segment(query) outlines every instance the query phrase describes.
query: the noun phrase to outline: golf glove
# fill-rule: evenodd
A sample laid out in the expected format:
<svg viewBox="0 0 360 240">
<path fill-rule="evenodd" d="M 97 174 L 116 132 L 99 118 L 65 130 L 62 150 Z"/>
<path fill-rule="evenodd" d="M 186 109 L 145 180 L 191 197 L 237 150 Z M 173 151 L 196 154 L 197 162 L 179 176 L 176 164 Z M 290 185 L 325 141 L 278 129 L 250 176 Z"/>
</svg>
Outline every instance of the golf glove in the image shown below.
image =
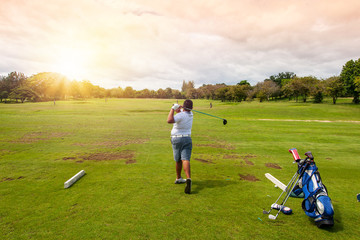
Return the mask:
<svg viewBox="0 0 360 240">
<path fill-rule="evenodd" d="M 180 106 L 179 104 L 173 104 L 172 108 L 173 110 L 177 110 Z"/>
</svg>

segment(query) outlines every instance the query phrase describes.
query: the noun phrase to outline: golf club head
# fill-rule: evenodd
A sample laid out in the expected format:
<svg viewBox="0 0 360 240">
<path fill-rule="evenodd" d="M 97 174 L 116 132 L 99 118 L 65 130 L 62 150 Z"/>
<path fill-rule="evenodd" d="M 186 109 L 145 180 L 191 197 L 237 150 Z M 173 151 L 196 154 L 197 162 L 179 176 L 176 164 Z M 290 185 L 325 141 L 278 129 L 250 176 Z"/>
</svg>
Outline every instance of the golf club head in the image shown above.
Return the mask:
<svg viewBox="0 0 360 240">
<path fill-rule="evenodd" d="M 277 217 L 271 214 L 267 217 L 270 219 L 273 220 L 277 219 L 275 218 Z"/>
<path fill-rule="evenodd" d="M 263 210 L 263 214 L 269 214 L 271 212 L 269 211 Z"/>
<path fill-rule="evenodd" d="M 223 119 L 223 125 L 226 125 L 227 124 L 227 120 L 225 119 Z"/>
</svg>

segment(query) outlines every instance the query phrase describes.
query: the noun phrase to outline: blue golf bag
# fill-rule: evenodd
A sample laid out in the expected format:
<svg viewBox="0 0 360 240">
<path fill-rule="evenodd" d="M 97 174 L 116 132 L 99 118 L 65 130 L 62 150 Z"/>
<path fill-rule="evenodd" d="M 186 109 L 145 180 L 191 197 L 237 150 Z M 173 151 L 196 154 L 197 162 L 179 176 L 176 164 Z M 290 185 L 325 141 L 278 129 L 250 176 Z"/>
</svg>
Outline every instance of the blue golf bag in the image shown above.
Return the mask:
<svg viewBox="0 0 360 240">
<path fill-rule="evenodd" d="M 298 186 L 293 191 L 294 194 L 298 196 L 301 194 L 304 198 L 302 203 L 302 207 L 306 215 L 314 219 L 315 223 L 319 228 L 330 227 L 334 226 L 333 214 L 334 216 L 334 210 L 326 188 L 322 181 L 317 167 L 314 161 L 314 158 L 311 152 L 308 152 L 304 154 L 307 156 L 306 159 L 294 159 L 298 164 L 298 172 L 300 177 L 298 182 Z M 291 149 L 288 151 L 296 151 L 296 149 Z"/>
</svg>

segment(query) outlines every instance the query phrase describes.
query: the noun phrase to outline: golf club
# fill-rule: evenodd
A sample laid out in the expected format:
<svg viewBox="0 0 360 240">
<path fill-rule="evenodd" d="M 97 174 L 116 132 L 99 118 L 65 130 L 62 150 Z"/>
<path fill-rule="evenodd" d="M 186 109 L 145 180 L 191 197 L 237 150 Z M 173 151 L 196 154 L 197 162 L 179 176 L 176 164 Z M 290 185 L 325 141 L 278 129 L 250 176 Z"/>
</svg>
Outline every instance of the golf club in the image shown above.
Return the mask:
<svg viewBox="0 0 360 240">
<path fill-rule="evenodd" d="M 223 118 L 216 116 L 206 113 L 191 109 L 183 107 L 184 109 L 192 111 L 206 115 L 220 119 L 224 120 L 223 121 L 223 125 L 226 125 L 227 124 L 227 120 Z"/>
<path fill-rule="evenodd" d="M 292 187 L 292 185 L 294 181 L 297 177 L 298 176 L 298 172 L 297 171 L 289 182 L 287 186 L 286 185 L 286 190 Z M 288 193 L 287 191 L 283 191 L 280 195 L 275 202 L 275 204 L 277 203 L 283 194 L 284 193 L 286 192 L 286 196 Z M 263 213 L 264 214 L 270 214 L 270 212 L 271 212 L 273 208 L 270 208 L 269 212 L 268 210 L 267 212 L 264 208 Z M 283 202 L 280 204 L 282 205 L 285 203 Z M 272 218 L 269 216 L 270 219 L 274 219 Z"/>
<path fill-rule="evenodd" d="M 294 189 L 300 180 L 300 179 L 303 175 L 309 163 L 307 160 L 310 158 L 308 157 L 302 162 L 301 166 L 290 181 L 287 187 L 287 193 L 281 204 L 280 204 L 281 206 L 276 215 L 269 214 L 272 210 L 271 208 L 268 212 L 264 210 L 263 213 L 269 215 L 268 218 L 272 220 L 275 220 L 281 211 L 283 207 L 288 199 L 291 193 Z M 299 174 L 300 169 L 302 169 L 300 173 Z M 283 191 L 280 196 L 284 193 Z M 278 201 L 280 197 L 279 197 L 276 202 Z"/>
</svg>

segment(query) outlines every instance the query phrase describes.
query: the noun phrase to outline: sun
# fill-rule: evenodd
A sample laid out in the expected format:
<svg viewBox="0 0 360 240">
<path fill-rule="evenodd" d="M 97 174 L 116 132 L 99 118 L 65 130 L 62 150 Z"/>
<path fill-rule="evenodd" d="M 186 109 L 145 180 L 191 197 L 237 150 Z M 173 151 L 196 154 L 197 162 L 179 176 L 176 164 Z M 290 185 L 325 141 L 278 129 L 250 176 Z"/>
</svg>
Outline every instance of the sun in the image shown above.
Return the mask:
<svg viewBox="0 0 360 240">
<path fill-rule="evenodd" d="M 88 74 L 87 67 L 91 58 L 89 52 L 80 49 L 70 48 L 64 48 L 59 50 L 58 54 L 56 54 L 56 58 L 55 62 L 53 66 L 54 71 L 63 74 L 71 80 L 84 80 Z"/>
</svg>

